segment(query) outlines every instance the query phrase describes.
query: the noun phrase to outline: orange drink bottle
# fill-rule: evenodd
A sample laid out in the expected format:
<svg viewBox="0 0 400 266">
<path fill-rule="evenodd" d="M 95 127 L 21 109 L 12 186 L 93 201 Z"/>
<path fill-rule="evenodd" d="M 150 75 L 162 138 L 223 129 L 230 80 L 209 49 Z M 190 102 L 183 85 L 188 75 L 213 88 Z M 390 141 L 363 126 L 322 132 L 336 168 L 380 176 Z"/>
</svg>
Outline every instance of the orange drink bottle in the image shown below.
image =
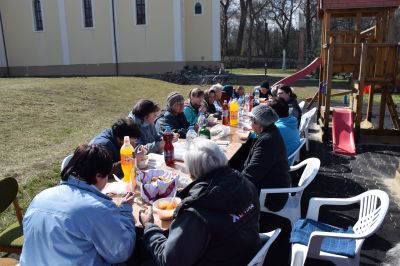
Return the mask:
<svg viewBox="0 0 400 266">
<path fill-rule="evenodd" d="M 237 126 L 238 124 L 238 117 L 239 105 L 236 99 L 234 99 L 231 103 L 229 107 L 230 121 L 230 125 L 233 126 Z"/>
<path fill-rule="evenodd" d="M 133 192 L 136 186 L 136 177 L 134 159 L 134 149 L 132 145 L 130 144 L 130 140 L 129 136 L 125 136 L 124 139 L 124 143 L 120 150 L 121 162 L 121 167 L 124 174 L 124 176 L 123 181 L 132 185 L 131 189 Z"/>
</svg>

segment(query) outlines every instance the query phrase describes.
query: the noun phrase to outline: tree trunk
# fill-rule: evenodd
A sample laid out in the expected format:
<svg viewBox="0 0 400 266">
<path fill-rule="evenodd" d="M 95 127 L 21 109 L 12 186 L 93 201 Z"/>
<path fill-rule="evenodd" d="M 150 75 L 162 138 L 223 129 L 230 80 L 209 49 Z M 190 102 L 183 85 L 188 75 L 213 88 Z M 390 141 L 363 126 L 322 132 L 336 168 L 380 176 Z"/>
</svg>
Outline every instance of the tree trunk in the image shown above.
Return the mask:
<svg viewBox="0 0 400 266">
<path fill-rule="evenodd" d="M 221 40 L 222 54 L 223 56 L 227 56 L 228 50 L 228 10 L 230 6 L 230 0 L 226 0 L 224 5 L 224 1 L 220 1 L 220 4 L 222 8 L 222 28 L 221 32 L 222 32 Z"/>
<path fill-rule="evenodd" d="M 252 0 L 250 0 L 248 5 L 249 11 L 250 22 L 249 31 L 248 41 L 247 50 L 247 60 L 246 67 L 249 68 L 251 67 L 252 55 L 252 39 L 254 23 L 254 15 L 253 11 Z"/>
<path fill-rule="evenodd" d="M 249 0 L 240 0 L 240 10 L 241 10 L 240 14 L 240 18 L 238 32 L 236 44 L 236 55 L 241 55 L 242 45 L 243 41 L 244 31 L 245 28 L 247 15 L 248 3 Z"/>
<path fill-rule="evenodd" d="M 305 7 L 305 15 L 306 29 L 305 27 L 306 34 L 305 32 L 306 42 L 305 48 L 306 54 L 306 64 L 308 64 L 310 59 L 310 51 L 312 51 L 312 41 L 311 36 L 312 26 L 311 7 L 311 0 L 306 0 Z"/>
</svg>

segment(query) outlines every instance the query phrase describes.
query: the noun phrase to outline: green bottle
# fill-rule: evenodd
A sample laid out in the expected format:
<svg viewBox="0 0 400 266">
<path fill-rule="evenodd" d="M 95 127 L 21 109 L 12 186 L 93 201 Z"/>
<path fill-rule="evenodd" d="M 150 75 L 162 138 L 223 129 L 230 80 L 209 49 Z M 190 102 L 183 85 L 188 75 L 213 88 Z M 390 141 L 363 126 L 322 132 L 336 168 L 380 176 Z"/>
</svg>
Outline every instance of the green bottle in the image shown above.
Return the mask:
<svg viewBox="0 0 400 266">
<path fill-rule="evenodd" d="M 209 129 L 206 129 L 208 128 L 204 125 L 199 131 L 199 137 L 204 137 L 210 139 L 211 139 L 211 134 Z"/>
</svg>

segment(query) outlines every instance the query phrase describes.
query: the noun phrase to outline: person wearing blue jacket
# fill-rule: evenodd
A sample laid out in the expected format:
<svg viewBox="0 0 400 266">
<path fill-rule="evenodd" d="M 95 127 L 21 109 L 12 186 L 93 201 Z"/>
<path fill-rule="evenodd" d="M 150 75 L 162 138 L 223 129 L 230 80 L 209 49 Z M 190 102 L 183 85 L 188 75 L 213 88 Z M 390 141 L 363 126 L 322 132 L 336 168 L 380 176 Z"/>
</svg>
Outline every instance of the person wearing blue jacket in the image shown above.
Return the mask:
<svg viewBox="0 0 400 266">
<path fill-rule="evenodd" d="M 135 222 L 132 214 L 133 194 L 129 192 L 123 199 L 118 207 L 111 198 L 101 192 L 107 183 L 112 166 L 112 161 L 108 152 L 104 146 L 98 145 L 79 145 L 75 151 L 72 158 L 61 173 L 61 185 L 44 190 L 33 199 L 23 219 L 23 226 L 24 242 L 19 265 L 109 265 L 124 262 L 130 258 L 135 247 L 136 236 L 135 231 Z"/>
<path fill-rule="evenodd" d="M 289 156 L 298 148 L 300 144 L 300 137 L 298 127 L 298 121 L 296 117 L 289 115 L 289 107 L 287 103 L 284 99 L 280 98 L 271 98 L 267 103 L 277 114 L 280 118 L 274 123 L 279 130 L 283 138 L 287 152 L 288 156 Z M 288 163 L 291 164 L 291 162 Z"/>
</svg>

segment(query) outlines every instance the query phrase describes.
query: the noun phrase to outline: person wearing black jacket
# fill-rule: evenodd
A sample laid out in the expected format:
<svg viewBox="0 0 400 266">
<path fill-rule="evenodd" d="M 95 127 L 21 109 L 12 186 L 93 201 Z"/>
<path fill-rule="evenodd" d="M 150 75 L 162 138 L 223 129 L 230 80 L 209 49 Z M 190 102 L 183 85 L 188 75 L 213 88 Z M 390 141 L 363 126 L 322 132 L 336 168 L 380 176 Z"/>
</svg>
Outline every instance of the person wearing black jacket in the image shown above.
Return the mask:
<svg viewBox="0 0 400 266">
<path fill-rule="evenodd" d="M 261 105 L 254 107 L 251 113 L 252 128 L 258 137 L 248 141 L 249 151 L 246 159 L 244 163 L 242 172 L 244 176 L 254 183 L 258 190 L 265 188 L 284 188 L 291 187 L 291 179 L 289 174 L 288 157 L 285 145 L 282 137 L 278 129 L 274 123 L 278 120 L 278 116 L 272 108 L 266 105 Z M 267 232 L 279 227 L 283 230 L 272 247 L 267 256 L 266 261 L 271 265 L 285 265 L 290 257 L 290 249 L 289 238 L 291 229 L 290 222 L 286 219 L 276 215 L 268 213 L 262 213 L 260 219 L 260 228 L 261 232 Z M 268 209 L 275 212 L 281 210 L 284 206 L 288 198 L 288 193 L 283 194 L 267 194 L 264 204 Z"/>
<path fill-rule="evenodd" d="M 163 110 L 159 117 L 155 120 L 155 125 L 157 132 L 161 133 L 165 131 L 165 126 L 169 126 L 172 131 L 179 134 L 179 138 L 185 139 L 187 131 L 190 123 L 186 120 L 186 117 L 183 112 L 184 106 L 184 97 L 178 92 L 171 92 L 167 98 L 167 106 L 165 110 Z"/>
<path fill-rule="evenodd" d="M 164 236 L 163 231 L 157 226 L 153 224 L 151 210 L 140 214 L 140 221 L 145 227 L 143 239 L 145 245 L 158 265 L 245 265 L 250 262 L 261 246 L 259 235 L 259 202 L 256 188 L 239 172 L 227 167 L 227 158 L 221 149 L 211 140 L 199 139 L 193 142 L 194 147 L 187 153 L 185 160 L 193 181 L 178 195 L 183 199 L 175 212 L 175 219 L 170 228 L 168 238 Z"/>
</svg>

